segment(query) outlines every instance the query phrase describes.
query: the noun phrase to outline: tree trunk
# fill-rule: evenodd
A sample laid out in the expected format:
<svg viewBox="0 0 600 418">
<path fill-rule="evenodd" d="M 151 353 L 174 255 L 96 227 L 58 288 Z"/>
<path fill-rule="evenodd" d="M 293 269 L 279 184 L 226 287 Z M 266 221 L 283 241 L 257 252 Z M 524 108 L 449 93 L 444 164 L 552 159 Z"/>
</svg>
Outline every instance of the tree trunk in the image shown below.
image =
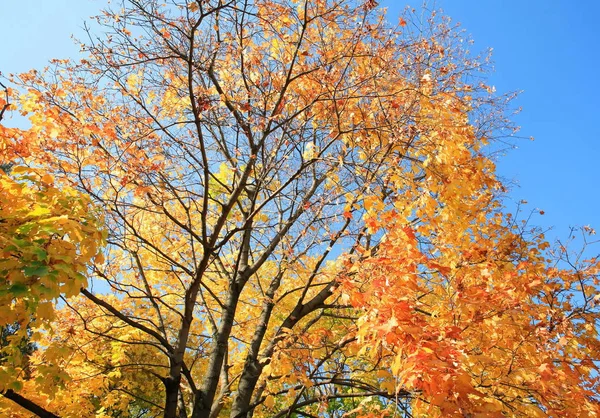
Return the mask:
<svg viewBox="0 0 600 418">
<path fill-rule="evenodd" d="M 235 417 L 246 418 L 248 415 L 250 403 L 257 383 L 262 371 L 263 366 L 260 365 L 258 357 L 261 344 L 268 328 L 268 324 L 274 307 L 273 298 L 277 289 L 279 288 L 281 279 L 283 273 L 281 271 L 272 281 L 268 290 L 267 290 L 259 324 L 255 332 L 249 348 L 235 398 L 234 397 L 230 416 Z"/>
<path fill-rule="evenodd" d="M 179 395 L 179 389 L 181 377 L 181 374 L 178 374 L 177 377 L 171 376 L 167 377 L 164 381 L 165 389 L 165 396 L 166 398 L 165 403 L 164 418 L 177 418 L 177 411 Z"/>
<path fill-rule="evenodd" d="M 220 379 L 220 373 L 226 353 L 228 345 L 228 340 L 231 333 L 240 292 L 238 285 L 234 283 L 230 291 L 228 300 L 226 306 L 226 311 L 221 324 L 207 370 L 207 374 L 201 387 L 196 396 L 192 413 L 191 418 L 209 418 Z"/>
</svg>

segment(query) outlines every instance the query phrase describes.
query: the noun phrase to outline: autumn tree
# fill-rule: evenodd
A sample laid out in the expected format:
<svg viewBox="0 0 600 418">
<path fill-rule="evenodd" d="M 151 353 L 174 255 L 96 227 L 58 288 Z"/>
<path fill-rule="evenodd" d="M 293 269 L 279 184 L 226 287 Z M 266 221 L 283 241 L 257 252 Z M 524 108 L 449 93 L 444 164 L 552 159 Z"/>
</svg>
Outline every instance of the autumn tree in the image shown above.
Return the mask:
<svg viewBox="0 0 600 418">
<path fill-rule="evenodd" d="M 94 257 L 98 262 L 101 256 L 98 251 L 104 239 L 100 214 L 94 211 L 89 196 L 67 187 L 57 187 L 52 176 L 42 170 L 15 165 L 16 149 L 6 140 L 18 134 L 17 130 L 0 126 L 1 141 L 0 148 L 5 151 L 0 160 L 0 299 L 2 306 L 0 321 L 0 391 L 4 397 L 42 416 L 54 416 L 34 401 L 19 394 L 24 382 L 33 379 L 50 383 L 60 376 L 61 371 L 48 364 L 38 367 L 31 359 L 39 358 L 36 343 L 43 340 L 41 333 L 47 332 L 55 318 L 54 302 L 59 296 L 75 296 L 86 282 L 87 265 Z M 8 89 L 2 84 L 6 96 L 0 100 L 0 121 L 10 105 Z M 49 356 L 55 349 L 53 342 L 45 340 L 45 356 Z"/>
<path fill-rule="evenodd" d="M 27 375 L 2 365 L 15 393 L 53 415 L 201 417 L 306 416 L 596 416 L 600 410 L 597 400 L 597 260 L 571 259 L 565 247 L 552 253 L 543 237 L 502 212 L 502 188 L 486 146 L 506 126 L 502 104 L 478 78 L 484 65 L 461 48 L 460 33 L 441 17 L 419 22 L 410 12 L 392 27 L 374 1 L 328 0 L 214 0 L 180 1 L 130 0 L 101 14 L 82 47 L 87 56 L 80 61 L 56 60 L 50 68 L 11 77 L 16 108 L 31 121 L 29 130 L 4 129 L 2 146 L 43 179 L 87 196 L 103 213 L 108 236 L 103 256 L 93 257 L 97 247 L 83 248 L 86 281 L 69 281 L 69 287 L 48 296 L 62 298 L 57 317 L 35 336 L 40 346 L 29 363 Z M 47 270 L 34 271 L 16 265 L 17 274 L 38 277 Z M 79 297 L 70 297 L 74 284 L 81 288 Z M 77 236 L 72 230 L 52 233 Z"/>
</svg>

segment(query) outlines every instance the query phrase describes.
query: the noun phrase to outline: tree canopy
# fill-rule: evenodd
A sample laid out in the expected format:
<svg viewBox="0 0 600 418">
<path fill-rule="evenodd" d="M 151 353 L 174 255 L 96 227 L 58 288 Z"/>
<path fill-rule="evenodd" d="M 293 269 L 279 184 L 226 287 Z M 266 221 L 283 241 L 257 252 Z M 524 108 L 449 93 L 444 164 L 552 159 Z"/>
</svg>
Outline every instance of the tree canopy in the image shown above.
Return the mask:
<svg viewBox="0 0 600 418">
<path fill-rule="evenodd" d="M 373 0 L 127 0 L 100 14 L 82 44 L 83 60 L 54 60 L 48 68 L 9 77 L 0 117 L 14 110 L 29 118 L 29 128 L 0 127 L 0 149 L 12 167 L 0 176 L 0 324 L 3 330 L 0 358 L 0 411 L 9 416 L 88 417 L 254 417 L 597 416 L 600 412 L 598 393 L 598 259 L 572 253 L 566 245 L 551 248 L 542 233 L 503 208 L 504 186 L 496 175 L 490 144 L 512 126 L 506 115 L 507 100 L 485 84 L 486 57 L 473 58 L 465 48 L 462 33 L 447 19 L 434 14 L 425 21 L 409 11 L 392 26 Z M 579 230 L 585 242 L 594 230 Z"/>
</svg>

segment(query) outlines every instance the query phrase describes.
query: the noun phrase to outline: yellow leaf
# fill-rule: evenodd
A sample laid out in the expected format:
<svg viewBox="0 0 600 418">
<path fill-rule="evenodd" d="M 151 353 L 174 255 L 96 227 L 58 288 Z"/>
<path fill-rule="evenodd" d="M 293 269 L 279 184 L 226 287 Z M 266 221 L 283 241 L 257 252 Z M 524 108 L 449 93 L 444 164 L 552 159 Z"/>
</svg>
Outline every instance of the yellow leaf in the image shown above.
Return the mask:
<svg viewBox="0 0 600 418">
<path fill-rule="evenodd" d="M 44 319 L 50 320 L 54 318 L 54 311 L 53 304 L 50 302 L 41 302 L 38 306 L 36 311 L 38 316 Z"/>
<path fill-rule="evenodd" d="M 274 397 L 272 395 L 268 395 L 265 399 L 264 404 L 266 407 L 270 409 L 273 408 L 273 407 L 275 403 Z"/>
</svg>

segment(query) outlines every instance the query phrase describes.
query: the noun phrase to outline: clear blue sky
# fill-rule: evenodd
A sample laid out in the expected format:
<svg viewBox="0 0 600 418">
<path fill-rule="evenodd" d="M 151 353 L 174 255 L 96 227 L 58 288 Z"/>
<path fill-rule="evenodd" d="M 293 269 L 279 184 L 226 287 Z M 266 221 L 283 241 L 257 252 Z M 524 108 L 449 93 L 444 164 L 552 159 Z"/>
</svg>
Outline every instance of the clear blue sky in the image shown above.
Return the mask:
<svg viewBox="0 0 600 418">
<path fill-rule="evenodd" d="M 543 227 L 555 226 L 554 233 L 558 236 L 566 236 L 569 226 L 590 225 L 600 230 L 599 206 L 600 202 L 600 173 L 597 162 L 600 158 L 600 84 L 598 77 L 600 65 L 600 2 L 589 0 L 570 1 L 561 0 L 429 0 L 430 7 L 440 8 L 467 31 L 475 41 L 473 50 L 494 49 L 495 72 L 490 79 L 499 92 L 524 90 L 515 104 L 524 110 L 515 119 L 525 137 L 534 136 L 536 141 L 516 140 L 517 148 L 499 161 L 499 173 L 504 177 L 519 184 L 511 193 L 513 200 L 527 199 L 527 208 L 541 208 L 547 213 L 544 217 L 535 217 L 533 222 Z M 84 18 L 96 13 L 105 0 L 2 0 L 0 12 L 0 71 L 5 74 L 43 67 L 49 58 L 75 57 L 79 49 L 70 38 L 71 34 L 81 35 Z M 408 4 L 419 6 L 421 2 L 410 0 L 382 0 L 381 4 L 388 7 L 390 19 L 395 20 L 400 10 Z M 507 209 L 514 210 L 514 203 L 507 202 Z"/>
<path fill-rule="evenodd" d="M 428 2 L 460 24 L 474 41 L 473 52 L 492 48 L 495 73 L 490 76 L 490 83 L 496 86 L 498 92 L 523 91 L 515 103 L 523 111 L 514 119 L 521 130 L 519 134 L 525 137 L 533 136 L 536 141 L 516 140 L 517 148 L 498 161 L 498 172 L 508 180 L 517 182 L 518 186 L 512 188 L 511 195 L 515 202 L 523 198 L 529 202 L 526 208 L 539 208 L 545 211 L 545 215 L 532 218 L 534 223 L 545 228 L 555 226 L 550 236 L 566 237 L 570 226 L 589 225 L 600 230 L 600 100 L 600 25 L 598 21 L 600 2 L 593 0 L 568 1 L 564 0 L 439 0 Z M 388 7 L 390 17 L 396 16 L 406 3 L 417 6 L 423 3 L 416 1 L 383 0 L 382 4 Z M 507 209 L 514 210 L 514 203 L 507 202 Z"/>
</svg>

